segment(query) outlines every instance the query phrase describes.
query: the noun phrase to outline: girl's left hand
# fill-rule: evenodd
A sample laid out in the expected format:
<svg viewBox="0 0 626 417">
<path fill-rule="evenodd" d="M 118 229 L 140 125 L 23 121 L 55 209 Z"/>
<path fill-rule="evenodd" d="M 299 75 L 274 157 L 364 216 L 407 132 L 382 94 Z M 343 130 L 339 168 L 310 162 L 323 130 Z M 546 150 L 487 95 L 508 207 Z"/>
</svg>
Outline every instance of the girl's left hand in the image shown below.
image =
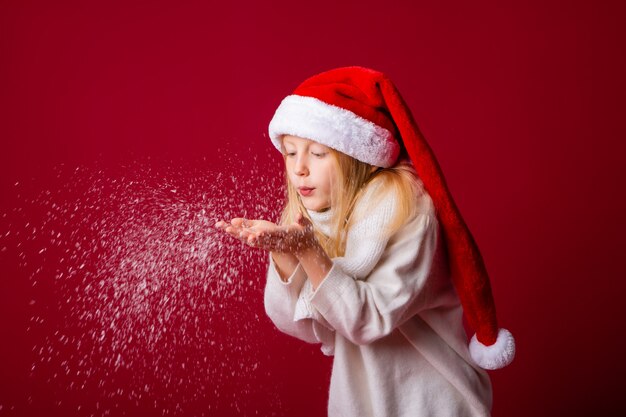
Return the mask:
<svg viewBox="0 0 626 417">
<path fill-rule="evenodd" d="M 252 220 L 241 218 L 233 218 L 230 223 L 223 221 L 216 222 L 215 226 L 234 237 L 251 246 L 269 251 L 295 253 L 301 252 L 314 246 L 317 242 L 314 235 L 311 222 L 301 214 L 299 214 L 296 221 L 289 225 L 277 225 L 271 222 L 263 220 Z"/>
</svg>

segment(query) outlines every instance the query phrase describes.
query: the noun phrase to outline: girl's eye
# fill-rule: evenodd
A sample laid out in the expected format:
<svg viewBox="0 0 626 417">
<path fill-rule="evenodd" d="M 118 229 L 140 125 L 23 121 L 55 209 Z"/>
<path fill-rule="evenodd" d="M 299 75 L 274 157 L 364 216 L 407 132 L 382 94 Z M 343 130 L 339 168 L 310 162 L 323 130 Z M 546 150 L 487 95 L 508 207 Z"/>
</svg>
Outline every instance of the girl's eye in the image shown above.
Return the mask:
<svg viewBox="0 0 626 417">
<path fill-rule="evenodd" d="M 321 158 L 325 156 L 327 154 L 325 153 L 318 153 L 312 152 L 313 155 L 319 158 Z"/>
<path fill-rule="evenodd" d="M 295 152 L 288 152 L 287 151 L 286 156 L 295 156 Z"/>
</svg>

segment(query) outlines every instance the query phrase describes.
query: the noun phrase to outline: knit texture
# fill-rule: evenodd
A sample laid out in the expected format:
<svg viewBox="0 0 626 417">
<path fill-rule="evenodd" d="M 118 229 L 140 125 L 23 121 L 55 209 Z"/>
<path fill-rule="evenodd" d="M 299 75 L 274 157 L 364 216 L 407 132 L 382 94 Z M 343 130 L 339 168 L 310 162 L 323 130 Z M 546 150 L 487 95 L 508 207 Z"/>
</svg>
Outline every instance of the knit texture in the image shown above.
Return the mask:
<svg viewBox="0 0 626 417">
<path fill-rule="evenodd" d="M 470 359 L 462 319 L 462 308 L 451 282 L 445 247 L 439 236 L 440 230 L 432 201 L 426 193 L 420 195 L 416 204 L 419 210 L 398 232 L 386 239 L 380 232 L 396 206 L 395 198 L 386 198 L 373 207 L 370 197 L 374 195 L 373 188 L 363 195 L 358 204 L 370 214 L 348 232 L 345 256 L 333 258 L 333 265 L 322 283 L 313 292 L 301 264 L 283 282 L 270 256 L 265 296 L 265 309 L 270 318 L 283 332 L 311 343 L 321 343 L 324 354 L 334 354 L 329 396 L 328 416 L 488 416 L 491 405 L 491 385 L 488 375 Z M 329 226 L 330 213 L 309 212 L 314 224 L 322 231 Z"/>
</svg>

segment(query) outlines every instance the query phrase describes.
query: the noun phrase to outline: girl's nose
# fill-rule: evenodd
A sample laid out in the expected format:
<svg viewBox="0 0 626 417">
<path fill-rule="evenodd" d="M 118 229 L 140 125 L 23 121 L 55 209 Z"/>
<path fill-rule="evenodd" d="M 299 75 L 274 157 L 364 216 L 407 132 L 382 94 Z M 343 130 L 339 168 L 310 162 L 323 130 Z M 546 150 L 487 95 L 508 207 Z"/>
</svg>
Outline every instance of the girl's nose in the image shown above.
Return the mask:
<svg viewBox="0 0 626 417">
<path fill-rule="evenodd" d="M 295 165 L 294 170 L 297 176 L 305 176 L 309 173 L 307 165 L 303 158 L 298 158 Z"/>
</svg>

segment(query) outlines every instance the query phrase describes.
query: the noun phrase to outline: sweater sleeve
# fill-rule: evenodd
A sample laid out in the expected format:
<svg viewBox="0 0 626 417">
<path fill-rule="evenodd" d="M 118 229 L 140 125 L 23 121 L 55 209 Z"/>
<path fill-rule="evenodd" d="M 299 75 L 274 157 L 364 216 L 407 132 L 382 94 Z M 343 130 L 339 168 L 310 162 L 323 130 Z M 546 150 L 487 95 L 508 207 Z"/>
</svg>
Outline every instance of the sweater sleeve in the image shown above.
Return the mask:
<svg viewBox="0 0 626 417">
<path fill-rule="evenodd" d="M 309 319 L 294 321 L 295 307 L 301 290 L 307 278 L 306 274 L 300 263 L 286 282 L 281 279 L 270 253 L 266 285 L 264 295 L 264 304 L 266 313 L 278 329 L 287 334 L 310 343 L 319 343 L 318 339 L 315 335 L 313 328 L 313 320 Z"/>
<path fill-rule="evenodd" d="M 427 211 L 416 216 L 389 240 L 382 255 L 376 264 L 365 277 L 360 278 L 349 272 L 338 258 L 333 259 L 333 265 L 324 280 L 310 297 L 310 303 L 334 330 L 355 344 L 368 344 L 391 333 L 395 328 L 422 309 L 427 308 L 435 292 L 432 283 L 436 278 L 435 269 L 431 268 L 437 247 L 438 231 L 438 221 L 433 212 Z"/>
</svg>

